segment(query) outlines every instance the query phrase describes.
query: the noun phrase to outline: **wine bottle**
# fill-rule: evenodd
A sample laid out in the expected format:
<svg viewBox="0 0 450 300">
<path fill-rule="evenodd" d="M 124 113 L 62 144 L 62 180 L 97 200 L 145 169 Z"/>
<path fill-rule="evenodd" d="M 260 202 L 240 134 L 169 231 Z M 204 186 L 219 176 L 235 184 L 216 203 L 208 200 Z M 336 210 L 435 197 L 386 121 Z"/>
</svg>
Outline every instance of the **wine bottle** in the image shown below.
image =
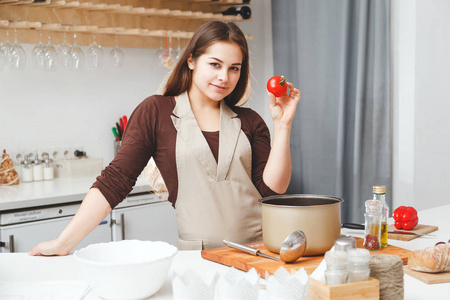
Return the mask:
<svg viewBox="0 0 450 300">
<path fill-rule="evenodd" d="M 243 6 L 239 7 L 231 7 L 228 9 L 222 12 L 223 15 L 241 15 L 243 19 L 249 19 L 251 16 L 251 11 L 250 7 L 246 6 Z"/>
</svg>

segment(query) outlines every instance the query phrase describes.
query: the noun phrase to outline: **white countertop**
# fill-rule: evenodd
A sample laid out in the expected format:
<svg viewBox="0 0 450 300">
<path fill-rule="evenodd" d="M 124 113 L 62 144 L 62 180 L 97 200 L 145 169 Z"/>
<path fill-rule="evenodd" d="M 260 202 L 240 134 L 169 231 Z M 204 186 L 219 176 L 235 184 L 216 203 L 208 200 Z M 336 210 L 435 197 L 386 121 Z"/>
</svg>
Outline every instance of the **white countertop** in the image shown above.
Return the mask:
<svg viewBox="0 0 450 300">
<path fill-rule="evenodd" d="M 0 186 L 0 211 L 20 209 L 32 207 L 36 207 L 46 205 L 61 204 L 75 202 L 81 202 L 96 179 L 95 177 L 83 177 L 81 178 L 55 178 L 55 180 L 20 183 L 19 185 L 7 186 Z M 131 193 L 137 193 L 151 190 L 149 186 L 142 177 L 139 177 Z"/>
<path fill-rule="evenodd" d="M 32 257 L 24 253 L 2 253 L 0 257 L 0 282 L 25 282 L 29 284 L 36 282 L 69 281 L 79 281 L 83 280 L 81 267 L 72 255 L 61 257 Z M 420 224 L 434 225 L 439 227 L 439 231 L 433 232 L 434 237 L 421 237 L 408 242 L 393 240 L 389 240 L 390 244 L 410 250 L 414 250 L 434 245 L 438 241 L 447 241 L 450 237 L 450 204 L 418 212 Z M 226 266 L 202 259 L 200 251 L 180 251 L 175 257 L 168 277 L 161 290 L 156 293 L 151 299 L 173 299 L 172 287 L 171 283 L 175 273 L 179 274 L 188 269 L 192 269 L 201 274 L 208 272 L 215 272 L 222 274 L 228 270 Z M 448 299 L 450 292 L 450 283 L 429 285 L 405 274 L 404 283 L 406 300 L 441 299 Z M 344 229 L 342 233 L 362 237 L 362 231 Z M 90 292 L 85 299 L 99 299 Z M 265 291 L 261 290 L 260 299 L 265 299 Z"/>
</svg>

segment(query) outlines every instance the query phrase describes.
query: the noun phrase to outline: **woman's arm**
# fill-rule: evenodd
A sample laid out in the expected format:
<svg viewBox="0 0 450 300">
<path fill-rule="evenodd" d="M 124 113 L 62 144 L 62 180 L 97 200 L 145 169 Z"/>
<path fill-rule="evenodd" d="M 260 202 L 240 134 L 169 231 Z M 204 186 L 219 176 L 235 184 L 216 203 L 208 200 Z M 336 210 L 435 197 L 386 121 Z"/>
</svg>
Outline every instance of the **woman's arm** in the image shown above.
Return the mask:
<svg viewBox="0 0 450 300">
<path fill-rule="evenodd" d="M 296 108 L 301 96 L 300 91 L 294 87 L 291 83 L 286 82 L 289 88 L 289 93 L 281 97 L 276 97 L 271 93 L 269 92 L 270 103 L 269 107 L 274 124 L 273 140 L 271 149 L 267 163 L 264 170 L 263 177 L 265 184 L 275 192 L 282 194 L 286 191 L 289 185 L 291 176 L 290 134 L 293 119 L 295 114 Z"/>
<path fill-rule="evenodd" d="M 57 239 L 40 243 L 29 252 L 30 255 L 66 255 L 97 226 L 101 223 L 104 219 L 112 210 L 106 199 L 98 189 L 92 187 L 88 192 L 77 212 L 70 222 L 61 233 Z"/>
</svg>

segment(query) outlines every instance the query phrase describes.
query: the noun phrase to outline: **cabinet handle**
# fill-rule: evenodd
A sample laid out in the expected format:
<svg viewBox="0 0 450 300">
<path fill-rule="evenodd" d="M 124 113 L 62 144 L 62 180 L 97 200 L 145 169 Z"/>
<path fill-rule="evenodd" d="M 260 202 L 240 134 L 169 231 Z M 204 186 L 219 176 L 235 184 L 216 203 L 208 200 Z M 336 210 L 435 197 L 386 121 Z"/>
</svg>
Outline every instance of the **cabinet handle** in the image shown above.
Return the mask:
<svg viewBox="0 0 450 300">
<path fill-rule="evenodd" d="M 13 253 L 15 251 L 14 246 L 14 235 L 9 235 L 9 249 L 10 253 Z M 7 247 L 7 243 L 4 242 L 0 242 L 0 247 Z"/>
<path fill-rule="evenodd" d="M 121 226 L 122 234 L 122 240 L 125 240 L 125 218 L 124 214 L 121 214 L 121 220 L 122 228 Z"/>
</svg>

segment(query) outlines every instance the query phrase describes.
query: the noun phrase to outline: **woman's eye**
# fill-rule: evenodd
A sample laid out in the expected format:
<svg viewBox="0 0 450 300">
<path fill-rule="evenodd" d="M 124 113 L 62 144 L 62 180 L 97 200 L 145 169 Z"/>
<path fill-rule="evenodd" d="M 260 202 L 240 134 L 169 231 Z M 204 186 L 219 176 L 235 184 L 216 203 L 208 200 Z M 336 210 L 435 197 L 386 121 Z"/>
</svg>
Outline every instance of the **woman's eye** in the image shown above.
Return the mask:
<svg viewBox="0 0 450 300">
<path fill-rule="evenodd" d="M 218 67 L 220 65 L 217 63 L 210 63 L 210 65 L 214 67 Z"/>
<path fill-rule="evenodd" d="M 235 71 L 239 71 L 240 69 L 237 67 L 231 67 L 231 70 Z"/>
</svg>

